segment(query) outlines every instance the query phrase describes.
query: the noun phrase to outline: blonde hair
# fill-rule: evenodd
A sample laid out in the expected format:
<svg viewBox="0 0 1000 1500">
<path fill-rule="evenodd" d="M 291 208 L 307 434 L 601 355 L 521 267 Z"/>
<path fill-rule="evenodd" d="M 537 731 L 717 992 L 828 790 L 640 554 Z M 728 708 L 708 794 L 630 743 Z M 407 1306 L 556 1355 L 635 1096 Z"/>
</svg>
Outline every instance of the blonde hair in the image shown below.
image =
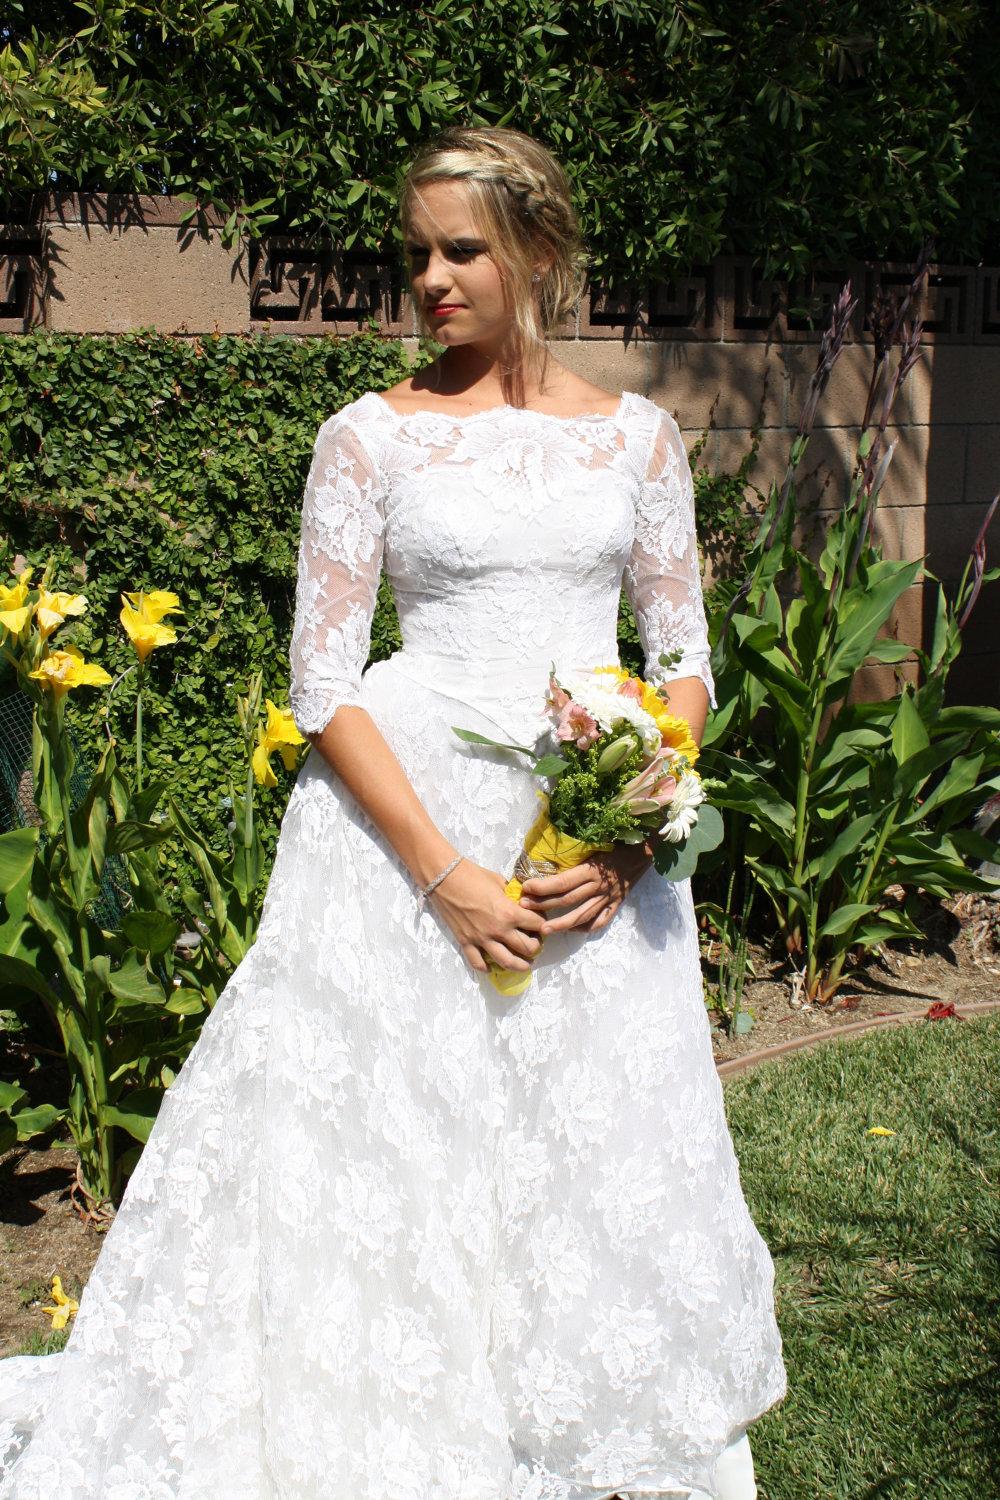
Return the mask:
<svg viewBox="0 0 1000 1500">
<path fill-rule="evenodd" d="M 420 186 L 439 181 L 460 181 L 467 184 L 471 205 L 506 287 L 513 316 L 513 329 L 504 362 L 516 388 L 523 389 L 522 365 L 533 357 L 546 355 L 545 335 L 574 309 L 584 286 L 586 261 L 566 173 L 551 152 L 539 142 L 514 129 L 450 127 L 421 149 L 404 176 L 400 198 L 402 228 L 406 235 Z"/>
</svg>

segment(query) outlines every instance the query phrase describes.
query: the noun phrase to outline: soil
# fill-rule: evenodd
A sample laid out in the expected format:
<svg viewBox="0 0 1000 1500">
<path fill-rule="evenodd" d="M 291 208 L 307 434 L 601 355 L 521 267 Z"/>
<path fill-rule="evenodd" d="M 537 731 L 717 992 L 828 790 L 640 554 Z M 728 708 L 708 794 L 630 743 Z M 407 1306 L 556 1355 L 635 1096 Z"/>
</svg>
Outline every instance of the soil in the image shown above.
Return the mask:
<svg viewBox="0 0 1000 1500">
<path fill-rule="evenodd" d="M 84 1222 L 69 1201 L 69 1190 L 74 1180 L 77 1157 L 72 1147 L 31 1151 L 17 1146 L 0 1158 L 0 1356 L 24 1351 L 29 1341 L 47 1338 L 51 1330 L 51 1320 L 40 1308 L 52 1304 L 51 1277 L 60 1275 L 64 1294 L 78 1299 L 103 1243 L 103 1234 Z"/>
<path fill-rule="evenodd" d="M 916 920 L 926 936 L 923 944 L 899 942 L 870 958 L 826 1004 L 803 1002 L 794 969 L 785 961 L 775 961 L 757 946 L 749 954 L 756 975 L 747 979 L 739 1007 L 753 1017 L 752 1029 L 736 1036 L 729 1019 L 711 1008 L 713 1051 L 720 1064 L 786 1041 L 878 1016 L 915 1011 L 924 1012 L 934 1004 L 966 1004 L 1000 999 L 1000 902 L 968 895 L 928 905 Z M 710 962 L 705 963 L 706 977 L 710 985 L 715 974 Z M 711 959 L 713 951 L 709 946 L 705 957 Z"/>
<path fill-rule="evenodd" d="M 927 940 L 922 945 L 898 943 L 869 960 L 828 1004 L 802 1003 L 789 964 L 775 961 L 758 947 L 750 952 L 755 975 L 747 979 L 740 1006 L 754 1018 L 750 1031 L 733 1036 L 725 1017 L 718 1017 L 712 1033 L 716 1062 L 730 1061 L 783 1041 L 824 1032 L 862 1019 L 906 1011 L 926 1011 L 934 1002 L 964 1004 L 1000 998 L 1000 903 L 967 896 L 930 905 L 918 920 Z M 103 1232 L 81 1219 L 69 1199 L 77 1161 L 73 1149 L 59 1146 L 40 1151 L 16 1147 L 0 1157 L 0 1356 L 30 1350 L 40 1352 L 51 1325 L 41 1305 L 51 1303 L 51 1277 L 59 1274 L 66 1294 L 78 1298 L 103 1244 Z M 710 986 L 715 976 L 710 945 L 706 952 L 705 976 Z"/>
</svg>

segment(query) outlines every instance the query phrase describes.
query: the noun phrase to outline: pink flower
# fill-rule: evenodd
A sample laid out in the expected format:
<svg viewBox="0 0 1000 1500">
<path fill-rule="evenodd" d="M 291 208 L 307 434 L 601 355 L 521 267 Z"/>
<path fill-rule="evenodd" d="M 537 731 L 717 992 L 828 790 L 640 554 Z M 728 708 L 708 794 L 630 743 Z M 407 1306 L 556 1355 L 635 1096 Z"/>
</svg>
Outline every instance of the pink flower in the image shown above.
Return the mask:
<svg viewBox="0 0 1000 1500">
<path fill-rule="evenodd" d="M 560 710 L 571 701 L 568 694 L 558 684 L 554 676 L 550 675 L 546 700 L 547 705 L 553 709 Z"/>
<path fill-rule="evenodd" d="M 637 702 L 641 703 L 643 698 L 643 692 L 641 684 L 635 678 L 628 678 L 620 683 L 617 689 L 617 693 L 630 698 Z"/>
<path fill-rule="evenodd" d="M 595 720 L 583 707 L 572 700 L 568 699 L 560 712 L 556 732 L 557 738 L 562 741 L 574 740 L 580 749 L 585 749 L 599 738 L 600 730 Z"/>
<path fill-rule="evenodd" d="M 650 798 L 658 803 L 662 807 L 668 805 L 672 800 L 677 788 L 677 779 L 671 775 L 663 778 L 658 782 L 654 790 L 649 793 Z"/>
</svg>

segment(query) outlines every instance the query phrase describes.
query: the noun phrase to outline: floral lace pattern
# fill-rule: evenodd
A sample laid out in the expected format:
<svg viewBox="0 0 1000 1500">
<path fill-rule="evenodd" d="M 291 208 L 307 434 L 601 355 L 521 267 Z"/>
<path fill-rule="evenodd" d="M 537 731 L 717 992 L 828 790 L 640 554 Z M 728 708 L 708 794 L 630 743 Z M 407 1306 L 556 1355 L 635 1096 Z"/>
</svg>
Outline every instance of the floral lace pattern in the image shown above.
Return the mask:
<svg viewBox="0 0 1000 1500">
<path fill-rule="evenodd" d="M 431 903 L 421 911 L 408 870 L 317 751 L 305 761 L 286 809 L 257 939 L 221 995 L 164 1102 L 87 1285 L 64 1352 L 0 1361 L 0 1500 L 322 1500 L 341 1491 L 364 1500 L 593 1500 L 617 1494 L 715 1495 L 719 1457 L 787 1388 L 773 1303 L 773 1261 L 746 1208 L 712 1054 L 690 888 L 646 873 L 606 929 L 550 934 L 524 994 L 507 1001 L 469 968 Z M 465 745 L 450 726 L 536 737 L 549 662 L 614 662 L 619 586 L 628 589 L 653 677 L 699 676 L 711 687 L 696 557 L 689 467 L 673 419 L 641 396 L 625 395 L 614 417 L 554 418 L 507 408 L 458 421 L 427 412 L 405 417 L 369 394 L 320 427 L 305 489 L 292 660 L 292 708 L 303 731 L 321 729 L 343 703 L 369 711 L 438 827 L 475 862 L 508 875 L 537 806 L 535 781 L 509 752 Z M 363 672 L 380 568 L 394 587 L 405 646 Z M 651 665 L 668 648 L 683 655 L 668 672 Z"/>
</svg>

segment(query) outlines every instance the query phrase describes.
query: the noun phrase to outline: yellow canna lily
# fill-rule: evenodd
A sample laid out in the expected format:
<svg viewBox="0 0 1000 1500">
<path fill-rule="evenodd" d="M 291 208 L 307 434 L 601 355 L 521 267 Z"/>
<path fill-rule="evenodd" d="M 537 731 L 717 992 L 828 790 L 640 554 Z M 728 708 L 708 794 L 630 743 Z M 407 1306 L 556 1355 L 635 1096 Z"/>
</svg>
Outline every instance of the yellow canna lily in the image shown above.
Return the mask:
<svg viewBox="0 0 1000 1500">
<path fill-rule="evenodd" d="M 61 592 L 51 592 L 43 587 L 39 587 L 38 599 L 35 605 L 35 617 L 43 643 L 70 616 L 81 616 L 87 610 L 87 601 L 84 595 Z"/>
<path fill-rule="evenodd" d="M 270 788 L 278 784 L 271 767 L 269 757 L 275 750 L 279 752 L 286 770 L 293 770 L 297 760 L 296 747 L 306 742 L 296 727 L 290 709 L 279 709 L 269 698 L 265 700 L 267 712 L 267 727 L 258 727 L 257 733 L 258 743 L 251 760 L 254 776 L 259 783 Z"/>
<path fill-rule="evenodd" d="M 56 701 L 62 698 L 69 689 L 81 686 L 100 686 L 112 683 L 112 677 L 97 664 L 85 662 L 81 652 L 73 646 L 69 646 L 64 650 L 52 651 L 43 659 L 38 668 L 28 673 L 29 677 L 42 681 L 54 694 Z"/>
<path fill-rule="evenodd" d="M 30 586 L 31 568 L 22 571 L 14 585 L 0 585 L 0 625 L 13 634 L 18 634 L 23 628 L 32 611 L 32 606 L 26 602 Z"/>
<path fill-rule="evenodd" d="M 78 1300 L 66 1296 L 62 1288 L 61 1277 L 54 1275 L 51 1282 L 51 1294 L 54 1300 L 55 1306 L 43 1306 L 40 1310 L 52 1317 L 52 1331 L 63 1329 L 71 1317 L 75 1316 L 79 1308 Z"/>
<path fill-rule="evenodd" d="M 158 623 L 167 613 L 174 612 L 183 613 L 178 595 L 171 591 L 160 590 L 126 592 L 122 594 L 123 601 L 150 623 Z"/>
<path fill-rule="evenodd" d="M 123 593 L 124 604 L 120 614 L 120 620 L 134 647 L 141 663 L 145 662 L 152 651 L 162 646 L 175 643 L 177 634 L 173 627 L 160 623 L 160 615 L 153 619 L 144 600 L 138 609 L 131 605 Z"/>
</svg>

